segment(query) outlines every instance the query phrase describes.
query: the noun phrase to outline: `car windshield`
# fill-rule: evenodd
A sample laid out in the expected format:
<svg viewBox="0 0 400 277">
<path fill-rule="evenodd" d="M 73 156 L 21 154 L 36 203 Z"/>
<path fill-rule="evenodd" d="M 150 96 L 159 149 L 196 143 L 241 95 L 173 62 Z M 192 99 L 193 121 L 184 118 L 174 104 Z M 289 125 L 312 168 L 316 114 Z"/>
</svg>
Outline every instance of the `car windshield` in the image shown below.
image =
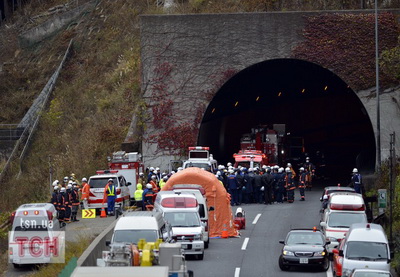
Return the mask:
<svg viewBox="0 0 400 277">
<path fill-rule="evenodd" d="M 158 239 L 157 232 L 156 230 L 116 230 L 114 233 L 113 242 L 122 242 L 133 243 L 137 244 L 140 239 L 145 239 L 147 243 L 148 242 L 154 242 Z"/>
<path fill-rule="evenodd" d="M 314 245 L 323 245 L 324 243 L 323 237 L 322 237 L 320 233 L 315 232 L 291 232 L 288 237 L 286 244 L 289 245 L 303 244 Z"/>
<path fill-rule="evenodd" d="M 357 272 L 352 276 L 357 277 L 389 277 L 391 276 L 390 273 L 380 272 Z"/>
<path fill-rule="evenodd" d="M 327 223 L 329 227 L 336 228 L 350 228 L 351 224 L 356 223 L 366 223 L 367 221 L 366 217 L 364 213 L 334 213 L 332 212 L 329 216 L 328 221 Z"/>
<path fill-rule="evenodd" d="M 351 241 L 347 243 L 346 254 L 346 258 L 354 260 L 372 261 L 381 260 L 387 260 L 388 256 L 386 243 L 370 242 Z"/>
<path fill-rule="evenodd" d="M 200 163 L 190 162 L 185 165 L 185 168 L 194 167 L 203 168 L 208 171 L 211 171 L 211 168 L 209 164 L 205 163 Z"/>
<path fill-rule="evenodd" d="M 94 178 L 89 180 L 90 189 L 91 188 L 103 188 L 105 187 L 107 183 L 110 178 L 108 177 L 106 178 Z M 116 178 L 114 176 L 113 178 L 114 184 L 117 184 Z"/>
<path fill-rule="evenodd" d="M 166 212 L 164 216 L 165 220 L 170 223 L 171 227 L 199 227 L 201 223 L 200 222 L 199 216 L 197 212 Z"/>
</svg>

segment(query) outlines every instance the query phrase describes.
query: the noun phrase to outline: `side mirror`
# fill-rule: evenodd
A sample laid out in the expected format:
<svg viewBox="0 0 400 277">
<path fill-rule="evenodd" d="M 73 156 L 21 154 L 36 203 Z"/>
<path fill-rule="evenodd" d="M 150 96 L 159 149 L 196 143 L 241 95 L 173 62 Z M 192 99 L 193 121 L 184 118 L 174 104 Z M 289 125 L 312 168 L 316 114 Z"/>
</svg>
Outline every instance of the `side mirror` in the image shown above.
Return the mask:
<svg viewBox="0 0 400 277">
<path fill-rule="evenodd" d="M 339 250 L 338 255 L 342 257 L 344 256 L 343 250 Z"/>
<path fill-rule="evenodd" d="M 321 203 L 323 200 L 323 198 L 321 196 L 320 199 Z"/>
<path fill-rule="evenodd" d="M 339 250 L 335 248 L 333 250 L 332 248 L 332 253 L 338 255 L 339 254 Z"/>
<path fill-rule="evenodd" d="M 327 226 L 326 222 L 320 222 L 320 226 L 326 228 Z"/>
<path fill-rule="evenodd" d="M 209 209 L 209 211 L 214 211 L 216 209 L 212 206 L 210 206 Z"/>
<path fill-rule="evenodd" d="M 111 241 L 106 241 L 105 243 L 107 247 L 109 247 L 111 243 Z"/>
<path fill-rule="evenodd" d="M 331 241 L 326 241 L 325 245 L 331 244 Z"/>
<path fill-rule="evenodd" d="M 280 245 L 281 244 L 284 244 L 284 240 L 279 240 Z"/>
<path fill-rule="evenodd" d="M 128 186 L 133 185 L 131 184 L 133 183 L 129 182 L 125 185 Z"/>
</svg>

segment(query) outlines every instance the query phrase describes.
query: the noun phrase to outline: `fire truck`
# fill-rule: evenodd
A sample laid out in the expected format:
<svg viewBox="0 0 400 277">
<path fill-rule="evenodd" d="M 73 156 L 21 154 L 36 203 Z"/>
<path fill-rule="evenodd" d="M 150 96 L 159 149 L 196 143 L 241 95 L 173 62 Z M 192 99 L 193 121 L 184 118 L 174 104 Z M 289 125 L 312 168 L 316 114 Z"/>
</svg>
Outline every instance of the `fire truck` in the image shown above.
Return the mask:
<svg viewBox="0 0 400 277">
<path fill-rule="evenodd" d="M 251 133 L 244 134 L 240 141 L 241 150 L 233 155 L 235 162 L 235 167 L 241 166 L 248 167 L 261 167 L 264 165 L 275 165 L 282 162 L 285 157 L 285 150 L 283 146 L 283 140 L 285 133 L 285 124 L 274 124 L 272 130 L 266 126 L 261 126 L 251 129 Z"/>
<path fill-rule="evenodd" d="M 131 202 L 134 200 L 134 192 L 136 191 L 136 187 L 139 177 L 139 173 L 144 173 L 144 166 L 143 162 L 141 158 L 141 154 L 137 152 L 131 152 L 127 153 L 124 151 L 118 151 L 113 153 L 112 157 L 108 157 L 108 165 L 109 169 L 115 174 L 121 174 L 125 179 L 127 183 L 132 183 L 129 187 L 129 191 Z"/>
<path fill-rule="evenodd" d="M 209 147 L 196 146 L 194 147 L 189 147 L 189 159 L 184 162 L 183 164 L 183 168 L 194 167 L 202 168 L 208 171 L 215 173 L 217 170 L 217 166 L 218 166 L 217 162 L 213 157 L 213 155 L 209 153 Z"/>
</svg>

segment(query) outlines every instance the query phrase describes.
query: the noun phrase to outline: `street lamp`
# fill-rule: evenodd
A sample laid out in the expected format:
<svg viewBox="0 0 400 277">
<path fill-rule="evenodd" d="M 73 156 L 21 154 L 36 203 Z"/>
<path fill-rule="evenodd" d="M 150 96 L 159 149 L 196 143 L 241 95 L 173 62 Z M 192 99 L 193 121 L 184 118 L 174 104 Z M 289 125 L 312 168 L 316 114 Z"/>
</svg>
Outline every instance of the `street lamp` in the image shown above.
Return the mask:
<svg viewBox="0 0 400 277">
<path fill-rule="evenodd" d="M 380 103 L 379 82 L 379 61 L 378 40 L 378 0 L 375 0 L 375 43 L 376 73 L 376 114 L 377 112 L 376 118 L 377 120 L 376 125 L 377 123 L 376 144 L 377 148 L 376 151 L 377 159 L 377 163 L 376 167 L 377 171 L 380 171 L 381 163 L 381 151 L 380 130 Z"/>
</svg>

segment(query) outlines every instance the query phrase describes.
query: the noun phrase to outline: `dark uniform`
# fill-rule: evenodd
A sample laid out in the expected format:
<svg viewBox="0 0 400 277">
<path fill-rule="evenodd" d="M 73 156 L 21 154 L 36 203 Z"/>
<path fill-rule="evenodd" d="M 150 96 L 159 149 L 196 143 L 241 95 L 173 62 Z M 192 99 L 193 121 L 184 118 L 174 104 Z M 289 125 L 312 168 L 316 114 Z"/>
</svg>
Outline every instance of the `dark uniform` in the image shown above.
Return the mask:
<svg viewBox="0 0 400 277">
<path fill-rule="evenodd" d="M 58 218 L 60 226 L 60 228 L 64 226 L 65 224 L 65 216 L 66 208 L 65 204 L 67 195 L 66 195 L 65 191 L 61 191 L 58 195 L 58 199 L 57 203 L 58 209 Z"/>
<path fill-rule="evenodd" d="M 77 215 L 79 208 L 80 203 L 79 196 L 79 189 L 78 187 L 71 189 L 71 195 L 72 213 L 71 219 L 73 222 L 80 221 L 77 219 Z"/>
<path fill-rule="evenodd" d="M 263 186 L 262 181 L 262 177 L 257 171 L 254 175 L 254 193 L 253 191 L 254 198 L 254 202 L 257 203 L 257 202 L 261 204 L 263 203 L 264 195 L 262 190 L 261 192 L 261 187 Z"/>
<path fill-rule="evenodd" d="M 288 203 L 293 203 L 294 199 L 294 195 L 295 185 L 294 181 L 292 177 L 292 173 L 290 172 L 286 172 L 285 179 L 285 186 L 287 194 L 287 199 Z"/>
<path fill-rule="evenodd" d="M 300 192 L 301 198 L 300 200 L 303 201 L 305 200 L 305 192 L 307 177 L 307 173 L 302 170 L 300 170 L 299 179 L 298 187 Z"/>
<path fill-rule="evenodd" d="M 262 176 L 262 181 L 264 188 L 264 198 L 265 204 L 272 204 L 273 199 L 272 194 L 273 196 L 273 188 L 274 178 L 271 173 L 271 171 L 272 170 L 268 169 L 267 170 Z"/>
</svg>

